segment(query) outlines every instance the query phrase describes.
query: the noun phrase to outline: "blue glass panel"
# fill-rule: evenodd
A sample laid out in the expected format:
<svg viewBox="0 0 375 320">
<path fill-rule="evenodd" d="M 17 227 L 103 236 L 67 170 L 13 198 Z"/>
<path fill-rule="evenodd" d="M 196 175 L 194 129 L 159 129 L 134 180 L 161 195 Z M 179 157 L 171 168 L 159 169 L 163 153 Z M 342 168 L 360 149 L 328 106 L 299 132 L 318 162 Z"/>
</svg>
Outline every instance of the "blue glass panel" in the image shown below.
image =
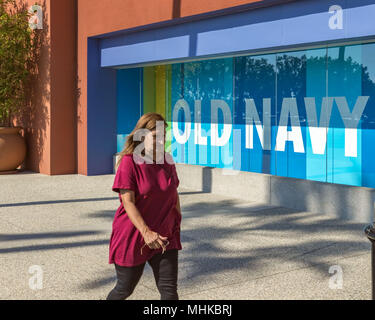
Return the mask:
<svg viewBox="0 0 375 320">
<path fill-rule="evenodd" d="M 186 154 L 187 158 L 185 163 L 192 164 L 198 164 L 197 158 L 198 154 L 198 147 L 195 143 L 195 101 L 199 99 L 199 95 L 198 80 L 201 66 L 201 62 L 191 62 L 186 64 L 185 62 L 182 70 L 183 74 L 183 81 L 184 85 L 183 98 L 188 104 L 190 112 L 190 116 L 191 120 L 190 124 L 191 132 L 188 140 L 186 144 L 187 148 Z"/>
<path fill-rule="evenodd" d="M 210 124 L 208 142 L 208 162 L 209 166 L 223 168 L 232 168 L 233 164 L 233 137 L 232 133 L 233 129 L 233 58 L 225 59 L 214 59 L 200 62 L 198 82 L 199 97 L 201 101 L 203 127 L 207 130 L 207 124 Z M 217 146 L 213 145 L 211 137 L 212 124 L 218 124 L 218 129 L 219 137 L 222 137 L 224 128 L 224 115 L 220 107 L 217 116 L 217 121 L 211 118 L 211 108 L 212 100 L 222 100 L 219 103 L 222 108 L 228 108 L 228 112 L 226 116 L 225 124 L 230 125 L 230 136 L 224 146 Z"/>
<path fill-rule="evenodd" d="M 173 131 L 173 126 L 177 123 L 174 123 L 173 114 L 177 101 L 184 98 L 184 82 L 183 71 L 184 63 L 172 64 L 171 89 L 171 104 L 172 108 L 171 112 L 172 120 L 172 129 Z M 175 136 L 172 131 L 171 148 L 171 151 L 174 161 L 180 163 L 187 163 L 187 144 L 181 144 L 177 143 Z M 178 114 L 177 120 L 178 120 L 177 124 L 179 131 L 182 133 L 185 131 L 185 117 L 184 113 L 181 109 Z"/>
<path fill-rule="evenodd" d="M 339 105 L 340 101 L 344 101 L 351 113 L 357 101 L 362 92 L 362 84 L 361 80 L 362 76 L 361 68 L 362 52 L 360 44 L 355 46 L 344 46 L 328 48 L 328 59 L 327 63 L 328 67 L 328 96 L 335 97 L 328 136 L 328 155 L 327 182 L 360 186 L 362 181 L 361 164 L 362 153 L 361 140 L 361 123 L 358 124 L 357 137 L 352 138 L 357 141 L 357 156 L 346 156 L 345 142 L 349 137 L 348 129 L 346 130 L 342 116 L 339 110 Z M 344 97 L 339 101 L 337 97 Z"/>
<path fill-rule="evenodd" d="M 362 95 L 370 97 L 365 108 L 362 119 L 362 173 L 362 186 L 375 188 L 375 148 L 373 147 L 375 139 L 375 43 L 362 45 Z"/>
<path fill-rule="evenodd" d="M 321 116 L 323 104 L 323 98 L 327 96 L 326 76 L 327 74 L 327 48 L 322 49 L 310 50 L 306 51 L 307 60 L 306 73 L 306 97 L 313 98 L 313 105 L 317 119 L 309 119 L 308 116 L 306 125 L 308 129 L 306 131 L 307 138 L 306 141 L 306 179 L 326 182 L 327 178 L 327 135 L 328 123 L 322 123 L 321 120 L 322 120 Z M 317 149 L 323 145 L 324 147 L 323 151 Z M 324 134 L 324 138 L 320 136 L 321 132 Z M 305 104 L 299 108 L 306 108 Z M 317 129 L 312 129 L 316 127 Z"/>
<path fill-rule="evenodd" d="M 288 140 L 292 139 L 291 138 L 292 122 L 295 122 L 294 126 L 297 133 L 294 141 L 286 141 L 284 151 L 276 151 L 276 169 L 277 175 L 306 179 L 306 155 L 305 151 L 306 139 L 306 114 L 304 106 L 304 97 L 306 97 L 306 51 L 297 51 L 280 54 L 277 54 L 276 60 L 277 66 L 277 113 L 278 135 L 282 134 L 280 125 L 287 126 L 287 132 Z M 281 124 L 282 108 L 286 108 L 289 106 L 295 110 L 295 103 L 297 106 L 297 111 L 289 114 L 285 120 L 285 123 Z M 302 137 L 302 149 L 297 149 L 297 139 Z M 289 102 L 291 97 L 295 102 Z"/>
<path fill-rule="evenodd" d="M 126 139 L 128 135 L 129 134 L 118 134 L 117 137 L 117 152 L 121 152 L 124 148 L 125 147 Z"/>
<path fill-rule="evenodd" d="M 140 85 L 140 77 L 142 73 L 142 68 L 135 68 L 131 69 L 123 69 L 117 71 L 117 134 L 129 134 L 134 128 L 138 120 L 141 115 Z"/>
<path fill-rule="evenodd" d="M 276 58 L 274 54 L 268 55 L 235 57 L 235 103 L 234 118 L 235 128 L 241 130 L 241 151 L 240 155 L 235 154 L 234 157 L 241 157 L 240 169 L 244 171 L 250 171 L 264 173 L 270 173 L 275 170 L 275 158 L 274 153 L 275 135 L 272 135 L 271 129 L 271 146 L 263 148 L 261 143 L 261 139 L 255 125 L 259 125 L 263 126 L 263 134 L 267 134 L 267 129 L 264 125 L 263 121 L 263 117 L 268 115 L 263 113 L 264 99 L 270 99 L 270 120 L 271 128 L 276 126 L 275 111 Z M 252 148 L 246 148 L 246 103 L 245 99 L 253 99 L 259 118 L 259 123 L 252 122 L 253 131 Z"/>
</svg>

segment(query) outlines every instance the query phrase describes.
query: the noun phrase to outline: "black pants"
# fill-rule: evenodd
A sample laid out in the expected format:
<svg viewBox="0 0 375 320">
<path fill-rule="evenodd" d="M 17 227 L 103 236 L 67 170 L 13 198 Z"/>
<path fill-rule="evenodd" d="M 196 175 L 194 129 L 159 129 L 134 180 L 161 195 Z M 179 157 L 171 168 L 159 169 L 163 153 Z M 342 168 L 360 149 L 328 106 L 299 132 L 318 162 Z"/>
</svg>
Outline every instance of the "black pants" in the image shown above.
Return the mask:
<svg viewBox="0 0 375 320">
<path fill-rule="evenodd" d="M 152 268 L 156 284 L 161 296 L 161 300 L 179 300 L 177 289 L 178 267 L 178 249 L 171 249 L 164 252 L 164 254 L 159 253 L 154 255 L 151 259 L 147 261 Z M 115 266 L 117 277 L 117 283 L 114 289 L 108 295 L 107 300 L 124 300 L 132 294 L 143 273 L 145 262 L 143 264 L 131 267 L 125 267 L 114 264 Z"/>
</svg>

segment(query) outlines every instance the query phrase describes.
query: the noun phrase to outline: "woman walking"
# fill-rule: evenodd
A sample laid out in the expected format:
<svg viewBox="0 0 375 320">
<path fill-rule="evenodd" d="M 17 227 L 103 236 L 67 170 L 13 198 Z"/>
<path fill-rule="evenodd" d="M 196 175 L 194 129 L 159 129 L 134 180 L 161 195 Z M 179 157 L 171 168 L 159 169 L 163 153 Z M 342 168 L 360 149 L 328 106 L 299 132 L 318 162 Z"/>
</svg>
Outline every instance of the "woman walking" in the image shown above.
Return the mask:
<svg viewBox="0 0 375 320">
<path fill-rule="evenodd" d="M 164 151 L 165 137 L 165 129 L 168 125 L 160 114 L 154 113 L 146 113 L 138 121 L 134 129 L 127 138 L 125 146 L 116 165 L 117 170 L 112 190 L 119 193 L 120 205 L 115 214 L 113 222 L 109 250 L 109 263 L 114 264 L 117 276 L 117 284 L 109 294 L 106 300 L 120 300 L 125 299 L 131 295 L 140 279 L 146 262 L 151 266 L 157 287 L 161 296 L 161 300 L 178 300 L 177 286 L 178 270 L 178 250 L 182 249 L 180 238 L 181 211 L 177 189 L 179 182 L 174 162 L 171 155 Z M 140 129 L 147 130 L 140 142 L 134 136 Z M 137 146 L 144 141 L 144 147 L 139 155 Z M 157 122 L 164 126 L 157 126 Z"/>
</svg>

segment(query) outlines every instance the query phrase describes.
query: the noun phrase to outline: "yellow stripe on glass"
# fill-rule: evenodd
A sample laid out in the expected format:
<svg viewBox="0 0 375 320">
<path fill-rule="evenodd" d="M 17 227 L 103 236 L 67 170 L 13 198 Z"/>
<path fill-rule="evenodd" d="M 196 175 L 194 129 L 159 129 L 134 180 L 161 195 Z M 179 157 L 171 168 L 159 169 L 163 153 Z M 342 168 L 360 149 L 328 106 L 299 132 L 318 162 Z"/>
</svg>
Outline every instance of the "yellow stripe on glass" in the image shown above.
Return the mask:
<svg viewBox="0 0 375 320">
<path fill-rule="evenodd" d="M 158 65 L 160 66 L 143 67 L 143 113 L 154 112 L 158 113 L 163 116 L 168 124 L 166 130 L 167 134 L 165 147 L 168 153 L 170 149 L 171 139 L 171 125 L 170 121 L 171 117 L 171 65 Z"/>
</svg>

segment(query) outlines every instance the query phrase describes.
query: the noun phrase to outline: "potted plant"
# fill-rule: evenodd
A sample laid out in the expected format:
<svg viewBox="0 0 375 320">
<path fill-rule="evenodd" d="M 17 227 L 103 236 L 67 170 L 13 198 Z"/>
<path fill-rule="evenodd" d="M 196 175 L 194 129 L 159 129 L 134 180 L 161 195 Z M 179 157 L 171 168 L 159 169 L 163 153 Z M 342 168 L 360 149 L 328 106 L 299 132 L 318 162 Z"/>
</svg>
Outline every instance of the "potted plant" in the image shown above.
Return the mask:
<svg viewBox="0 0 375 320">
<path fill-rule="evenodd" d="M 29 71 L 31 62 L 33 43 L 32 30 L 29 25 L 30 15 L 26 7 L 20 8 L 17 4 L 15 0 L 0 0 L 0 173 L 14 172 L 24 161 L 26 154 L 26 143 L 20 133 L 23 127 L 13 127 L 13 119 L 26 105 L 26 89 L 31 72 Z"/>
</svg>

